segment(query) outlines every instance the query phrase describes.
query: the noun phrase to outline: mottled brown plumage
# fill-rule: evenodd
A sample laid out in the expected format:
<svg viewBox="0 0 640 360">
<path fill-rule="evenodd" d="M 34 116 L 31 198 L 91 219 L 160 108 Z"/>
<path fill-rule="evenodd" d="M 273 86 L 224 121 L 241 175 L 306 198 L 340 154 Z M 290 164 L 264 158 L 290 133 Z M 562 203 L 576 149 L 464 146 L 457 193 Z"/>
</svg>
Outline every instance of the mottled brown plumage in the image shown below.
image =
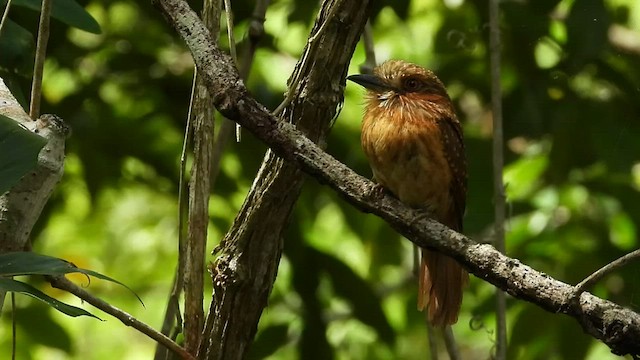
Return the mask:
<svg viewBox="0 0 640 360">
<path fill-rule="evenodd" d="M 465 209 L 467 178 L 462 129 L 454 111 L 453 106 L 444 86 L 434 73 L 417 65 L 397 60 L 390 60 L 376 67 L 373 75 L 355 75 L 348 78 L 368 89 L 366 96 L 366 107 L 362 125 L 362 147 L 369 160 L 376 181 L 409 206 L 425 209 L 439 221 L 457 231 L 462 231 L 462 220 Z M 467 272 L 454 260 L 444 255 L 423 248 L 419 280 L 418 309 L 428 308 L 428 318 L 433 325 L 440 326 L 456 323 L 462 299 L 462 289 L 468 278 Z"/>
</svg>

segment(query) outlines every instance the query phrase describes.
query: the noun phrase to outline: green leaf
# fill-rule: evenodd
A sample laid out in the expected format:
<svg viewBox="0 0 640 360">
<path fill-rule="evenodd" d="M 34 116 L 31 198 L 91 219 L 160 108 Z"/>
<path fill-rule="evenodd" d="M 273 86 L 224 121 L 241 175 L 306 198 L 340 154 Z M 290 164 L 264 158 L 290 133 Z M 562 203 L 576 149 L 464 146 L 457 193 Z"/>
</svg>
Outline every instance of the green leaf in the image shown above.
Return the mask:
<svg viewBox="0 0 640 360">
<path fill-rule="evenodd" d="M 5 276 L 32 275 L 62 275 L 70 273 L 81 273 L 118 284 L 126 288 L 137 297 L 141 304 L 144 304 L 141 299 L 134 291 L 124 284 L 114 279 L 107 276 L 91 270 L 79 268 L 67 261 L 57 258 L 38 254 L 30 252 L 8 252 L 10 253 L 0 254 L 0 275 Z"/>
<path fill-rule="evenodd" d="M 15 72 L 27 74 L 32 70 L 33 55 L 35 46 L 34 36 L 27 30 L 9 19 L 5 19 L 5 23 L 0 38 L 0 68 L 6 69 L 9 72 Z"/>
<path fill-rule="evenodd" d="M 83 7 L 73 0 L 57 0 L 52 2 L 52 9 L 51 16 L 70 26 L 92 33 L 97 34 L 101 34 L 101 29 L 98 23 Z M 13 0 L 12 5 L 22 6 L 39 12 L 41 8 L 41 1 L 37 0 Z"/>
<path fill-rule="evenodd" d="M 48 304 L 57 310 L 69 316 L 75 317 L 82 316 L 89 316 L 101 320 L 103 320 L 85 310 L 59 301 L 47 295 L 30 285 L 22 282 L 11 279 L 0 278 L 0 289 L 3 291 L 21 293 L 32 297 L 42 301 Z"/>
<path fill-rule="evenodd" d="M 543 153 L 532 155 L 525 155 L 505 167 L 504 172 L 504 180 L 506 185 L 506 189 L 509 199 L 515 201 L 525 201 L 529 198 L 539 185 L 543 174 L 548 165 L 548 154 Z"/>
<path fill-rule="evenodd" d="M 47 141 L 44 138 L 33 133 L 24 128 L 17 122 L 0 114 L 0 194 L 4 193 L 17 183 L 20 178 L 29 171 L 36 167 L 38 154 Z"/>
</svg>

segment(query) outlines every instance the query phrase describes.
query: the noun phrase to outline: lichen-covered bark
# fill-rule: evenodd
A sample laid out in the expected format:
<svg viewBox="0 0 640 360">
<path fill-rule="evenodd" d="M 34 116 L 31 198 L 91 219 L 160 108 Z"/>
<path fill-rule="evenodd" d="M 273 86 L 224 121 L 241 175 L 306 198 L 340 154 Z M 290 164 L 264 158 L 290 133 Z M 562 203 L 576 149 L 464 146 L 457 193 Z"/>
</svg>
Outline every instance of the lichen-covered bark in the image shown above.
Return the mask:
<svg viewBox="0 0 640 360">
<path fill-rule="evenodd" d="M 214 113 L 215 109 L 212 103 L 212 99 L 201 75 L 195 75 L 194 91 L 189 123 L 193 127 L 191 132 L 193 139 L 194 157 L 189 184 L 188 236 L 180 255 L 185 260 L 180 262 L 183 267 L 183 281 L 185 293 L 184 330 L 185 339 L 184 346 L 191 355 L 196 355 L 202 336 L 202 332 L 204 325 L 203 295 L 204 283 L 205 257 L 209 216 L 209 199 L 211 183 L 211 168 L 213 153 L 214 123 Z M 205 25 L 213 36 L 219 33 L 220 27 L 221 0 L 208 0 L 204 2 L 202 18 Z"/>
<path fill-rule="evenodd" d="M 44 114 L 34 122 L 26 113 L 5 84 L 2 78 L 0 78 L 0 114 L 5 116 L 19 123 L 29 130 L 43 137 L 47 142 L 39 153 L 36 167 L 27 173 L 8 191 L 0 195 L 0 253 L 30 250 L 31 245 L 30 240 L 32 230 L 55 187 L 62 177 L 64 166 L 66 138 L 70 135 L 70 128 L 56 115 Z M 0 310 L 3 306 L 6 292 L 0 292 Z"/>
<path fill-rule="evenodd" d="M 39 154 L 36 168 L 24 175 L 18 183 L 9 191 L 4 194 L 0 194 L 0 253 L 15 251 L 23 251 L 31 247 L 29 242 L 32 230 L 50 196 L 63 174 L 64 162 L 65 141 L 70 132 L 68 126 L 59 118 L 53 115 L 45 114 L 35 121 L 31 120 L 0 78 L 0 113 L 18 122 L 31 131 L 38 134 L 48 141 Z"/>
</svg>

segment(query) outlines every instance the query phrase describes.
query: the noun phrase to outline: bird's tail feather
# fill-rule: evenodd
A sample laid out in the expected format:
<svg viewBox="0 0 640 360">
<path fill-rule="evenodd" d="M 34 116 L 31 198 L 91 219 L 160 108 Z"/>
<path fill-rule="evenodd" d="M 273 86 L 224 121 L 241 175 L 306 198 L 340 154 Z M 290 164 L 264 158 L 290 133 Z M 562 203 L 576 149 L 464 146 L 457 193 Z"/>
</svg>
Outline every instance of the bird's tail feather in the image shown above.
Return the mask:
<svg viewBox="0 0 640 360">
<path fill-rule="evenodd" d="M 456 323 L 462 300 L 462 291 L 464 286 L 468 280 L 468 274 L 454 259 L 442 254 L 422 249 L 422 257 L 419 275 L 418 309 L 421 310 L 428 308 L 428 319 L 433 326 L 439 326 L 450 325 Z"/>
</svg>

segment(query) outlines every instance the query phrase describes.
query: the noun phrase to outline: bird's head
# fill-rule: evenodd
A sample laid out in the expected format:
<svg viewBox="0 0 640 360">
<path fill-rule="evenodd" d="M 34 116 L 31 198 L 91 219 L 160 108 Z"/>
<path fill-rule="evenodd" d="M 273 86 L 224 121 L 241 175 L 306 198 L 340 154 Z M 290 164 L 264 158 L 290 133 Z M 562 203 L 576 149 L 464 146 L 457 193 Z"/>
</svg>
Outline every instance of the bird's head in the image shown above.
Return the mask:
<svg viewBox="0 0 640 360">
<path fill-rule="evenodd" d="M 362 74 L 349 76 L 347 79 L 356 83 L 362 86 L 368 90 L 368 100 L 370 104 L 375 104 L 381 106 L 391 105 L 398 103 L 405 105 L 426 102 L 438 104 L 450 104 L 450 99 L 443 84 L 433 72 L 418 65 L 400 60 L 388 60 L 375 68 L 372 74 Z"/>
</svg>

